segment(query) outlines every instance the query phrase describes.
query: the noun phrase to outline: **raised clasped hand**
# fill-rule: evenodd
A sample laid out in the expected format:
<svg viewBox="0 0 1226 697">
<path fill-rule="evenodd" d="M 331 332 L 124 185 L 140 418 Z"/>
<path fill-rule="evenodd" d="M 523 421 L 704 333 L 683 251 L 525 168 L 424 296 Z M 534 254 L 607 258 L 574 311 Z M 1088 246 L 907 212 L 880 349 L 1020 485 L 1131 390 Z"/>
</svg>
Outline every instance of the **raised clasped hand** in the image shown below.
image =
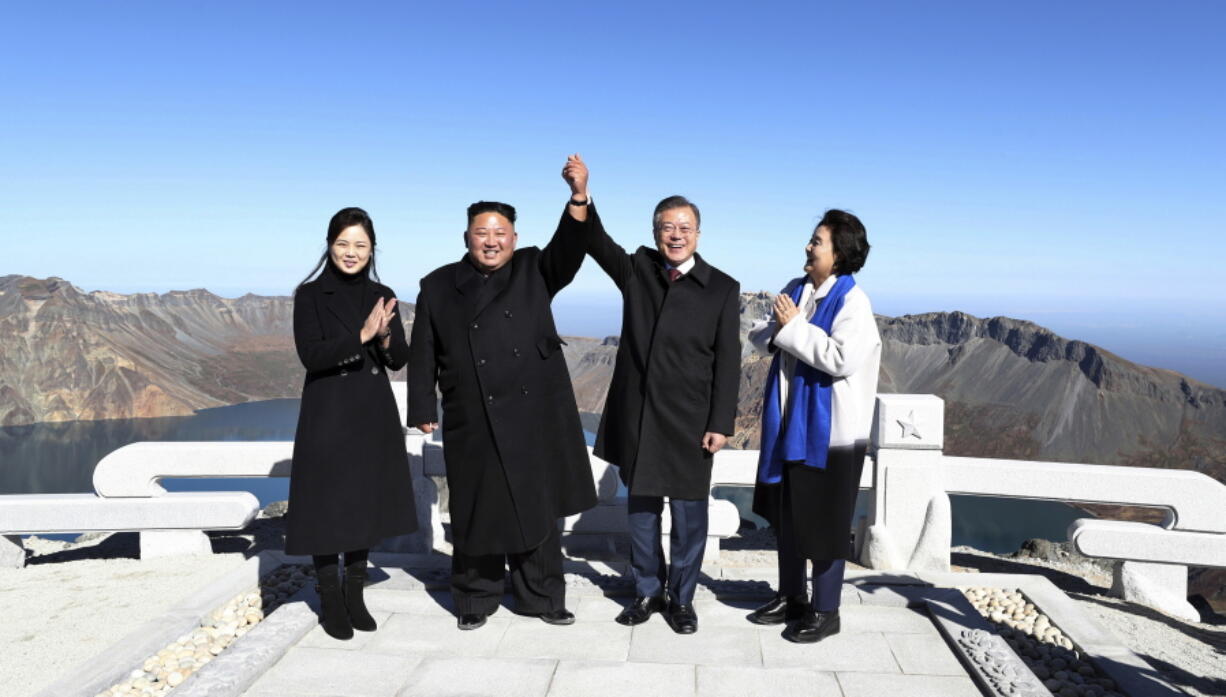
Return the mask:
<svg viewBox="0 0 1226 697">
<path fill-rule="evenodd" d="M 567 161 L 562 171 L 562 178 L 570 185 L 573 199 L 587 199 L 588 169 L 579 154 L 576 153 L 568 156 Z"/>
</svg>

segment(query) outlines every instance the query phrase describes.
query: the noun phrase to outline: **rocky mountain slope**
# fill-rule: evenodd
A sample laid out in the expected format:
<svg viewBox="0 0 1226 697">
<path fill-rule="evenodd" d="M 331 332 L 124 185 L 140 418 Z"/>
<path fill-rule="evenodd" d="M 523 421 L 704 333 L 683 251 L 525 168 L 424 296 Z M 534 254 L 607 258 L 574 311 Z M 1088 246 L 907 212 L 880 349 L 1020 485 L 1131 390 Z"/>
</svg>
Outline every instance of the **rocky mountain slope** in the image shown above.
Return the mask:
<svg viewBox="0 0 1226 697">
<path fill-rule="evenodd" d="M 0 426 L 40 422 L 184 415 L 198 409 L 259 399 L 298 396 L 302 370 L 293 354 L 291 300 L 285 297 L 246 296 L 226 300 L 204 290 L 125 295 L 100 291 L 85 293 L 60 278 L 0 277 Z"/>
</svg>

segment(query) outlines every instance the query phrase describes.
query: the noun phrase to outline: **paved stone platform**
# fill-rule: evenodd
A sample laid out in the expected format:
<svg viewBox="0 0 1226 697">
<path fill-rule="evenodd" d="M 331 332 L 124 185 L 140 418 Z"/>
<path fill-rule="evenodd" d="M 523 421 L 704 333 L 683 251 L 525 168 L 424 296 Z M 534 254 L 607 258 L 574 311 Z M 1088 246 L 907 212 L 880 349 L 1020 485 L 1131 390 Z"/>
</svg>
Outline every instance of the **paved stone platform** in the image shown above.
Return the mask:
<svg viewBox="0 0 1226 697">
<path fill-rule="evenodd" d="M 380 626 L 375 633 L 358 633 L 351 641 L 333 641 L 316 625 L 242 693 L 251 697 L 409 697 L 413 696 L 598 697 L 605 695 L 736 697 L 772 696 L 869 697 L 888 695 L 967 697 L 982 695 L 924 609 L 906 607 L 905 592 L 864 592 L 849 584 L 845 591 L 841 633 L 815 645 L 795 645 L 780 638 L 781 627 L 758 627 L 745 620 L 746 613 L 762 601 L 761 597 L 720 597 L 701 591 L 696 601 L 700 629 L 696 635 L 677 636 L 657 614 L 646 624 L 628 629 L 612 621 L 629 597 L 608 597 L 595 585 L 573 577 L 567 603 L 578 619 L 574 625 L 558 627 L 512 613 L 509 596 L 482 629 L 458 631 L 449 593 L 427 585 L 399 569 L 378 569 L 368 592 L 369 605 Z"/>
</svg>

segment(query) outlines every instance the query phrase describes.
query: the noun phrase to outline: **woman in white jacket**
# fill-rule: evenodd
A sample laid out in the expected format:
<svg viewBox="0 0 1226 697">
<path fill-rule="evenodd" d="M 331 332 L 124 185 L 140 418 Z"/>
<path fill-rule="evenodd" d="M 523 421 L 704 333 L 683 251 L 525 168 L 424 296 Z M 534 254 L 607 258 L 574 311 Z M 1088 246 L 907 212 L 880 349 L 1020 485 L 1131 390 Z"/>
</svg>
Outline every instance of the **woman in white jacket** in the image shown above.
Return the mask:
<svg viewBox="0 0 1226 697">
<path fill-rule="evenodd" d="M 839 210 L 828 210 L 817 225 L 806 247 L 805 275 L 789 282 L 775 299 L 772 313 L 750 331 L 749 339 L 760 352 L 774 355 L 764 397 L 761 451 L 753 510 L 769 520 L 778 540 L 779 589 L 776 597 L 747 617 L 756 624 L 787 624 L 782 637 L 794 642 L 813 643 L 840 631 L 839 604 L 845 561 L 849 555 L 850 528 L 870 431 L 880 362 L 881 341 L 868 296 L 856 285 L 852 275 L 864 265 L 869 249 L 865 227 L 855 215 Z M 811 603 L 806 594 L 805 560 L 813 561 Z"/>
</svg>

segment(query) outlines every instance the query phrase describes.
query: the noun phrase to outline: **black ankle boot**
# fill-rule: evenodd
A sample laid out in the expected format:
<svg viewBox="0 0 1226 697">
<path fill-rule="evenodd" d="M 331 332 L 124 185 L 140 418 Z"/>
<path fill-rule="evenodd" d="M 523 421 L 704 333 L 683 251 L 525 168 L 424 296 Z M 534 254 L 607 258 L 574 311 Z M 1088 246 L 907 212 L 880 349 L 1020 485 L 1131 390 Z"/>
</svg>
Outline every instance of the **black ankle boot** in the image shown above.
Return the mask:
<svg viewBox="0 0 1226 697">
<path fill-rule="evenodd" d="M 348 612 L 348 617 L 354 629 L 361 631 L 376 631 L 377 623 L 366 607 L 364 600 L 364 585 L 367 579 L 366 561 L 364 557 L 360 565 L 356 563 L 348 563 L 345 568 L 345 577 L 343 588 L 345 606 Z"/>
<path fill-rule="evenodd" d="M 747 617 L 750 622 L 761 625 L 772 625 L 795 621 L 801 619 L 808 604 L 808 600 L 804 595 L 796 596 L 785 596 L 781 594 L 777 594 L 772 600 L 751 612 Z"/>
<path fill-rule="evenodd" d="M 321 606 L 321 624 L 327 634 L 332 637 L 339 640 L 347 640 L 353 637 L 353 629 L 346 607 L 335 565 L 333 565 L 330 574 L 326 568 L 317 573 L 317 579 L 316 590 L 320 598 Z"/>
</svg>

